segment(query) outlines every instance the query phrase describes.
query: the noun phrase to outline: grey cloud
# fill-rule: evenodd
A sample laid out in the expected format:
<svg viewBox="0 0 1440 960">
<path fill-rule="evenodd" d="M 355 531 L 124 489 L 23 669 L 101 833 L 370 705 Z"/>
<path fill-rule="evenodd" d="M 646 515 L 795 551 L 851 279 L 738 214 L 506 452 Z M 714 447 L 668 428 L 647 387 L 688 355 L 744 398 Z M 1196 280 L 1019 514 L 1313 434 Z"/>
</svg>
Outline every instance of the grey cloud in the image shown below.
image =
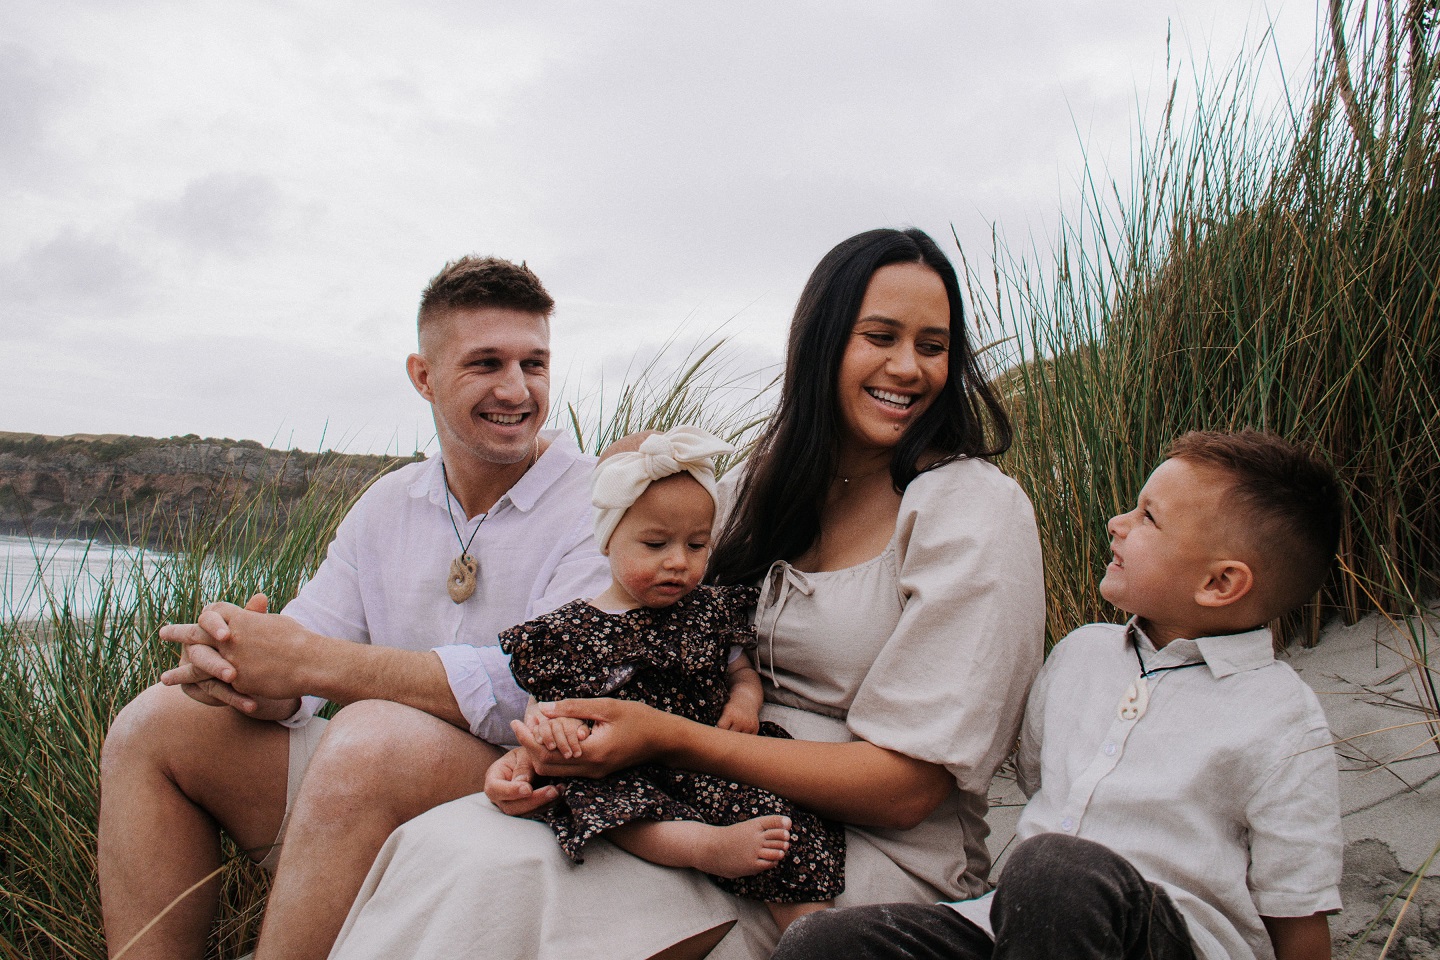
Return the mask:
<svg viewBox="0 0 1440 960">
<path fill-rule="evenodd" d="M 0 265 L 0 329 L 17 332 L 78 319 L 128 313 L 142 302 L 153 277 L 150 270 L 120 244 L 67 227 L 49 240 L 33 245 L 15 260 Z"/>
<path fill-rule="evenodd" d="M 56 112 L 76 91 L 78 83 L 72 69 L 53 61 L 45 63 L 26 47 L 13 43 L 0 44 L 0 169 L 12 173 L 25 173 L 42 170 L 49 155 L 45 147 L 45 136 L 48 124 Z"/>
<path fill-rule="evenodd" d="M 177 198 L 148 205 L 140 214 L 162 235 L 194 253 L 217 253 L 235 256 L 251 256 L 270 243 L 278 228 L 282 205 L 281 191 L 270 178 L 253 174 L 215 173 L 191 181 Z"/>
<path fill-rule="evenodd" d="M 334 437 L 389 423 L 381 438 L 428 436 L 430 428 L 400 365 L 413 340 L 413 305 L 424 280 L 446 259 L 469 249 L 529 259 L 560 302 L 554 329 L 557 368 L 596 369 L 608 384 L 689 315 L 701 333 L 732 319 L 753 367 L 777 360 L 788 316 L 807 274 L 831 243 L 866 227 L 916 223 L 954 255 L 950 223 L 983 270 L 992 220 L 1015 242 L 1053 223 L 1057 201 L 1073 196 L 1083 142 L 1123 166 L 1145 65 L 1163 70 L 1166 16 L 1206 21 L 1234 9 L 1233 0 L 1064 0 L 1026 7 L 930 1 L 899 6 L 864 0 L 740 0 L 718 5 L 435 0 L 340 19 L 313 5 L 238 4 L 218 13 L 150 2 L 135 12 L 98 4 L 81 20 L 68 0 L 0 13 L 0 32 L 24 48 L 0 46 L 0 181 L 15 162 L 31 165 L 18 191 L 27 204 L 0 229 L 0 355 L 20 343 L 28 355 L 0 397 L 0 414 L 20 429 L 46 429 L 51 411 L 73 410 L 74 430 L 245 435 L 264 440 L 332 422 Z M 51 368 L 96 385 L 94 397 L 63 393 Z M 54 351 L 38 366 L 46 320 L 64 317 Z M 126 303 L 146 308 L 104 327 Z M 126 326 L 153 338 L 121 343 Z M 25 192 L 43 175 L 46 195 Z"/>
<path fill-rule="evenodd" d="M 566 237 L 556 266 L 593 296 L 620 299 L 641 284 L 649 298 L 685 298 L 705 289 L 723 289 L 741 297 L 775 296 L 791 302 L 805 274 L 829 245 L 863 228 L 916 223 L 943 236 L 954 219 L 975 220 L 979 237 L 989 235 L 983 220 L 1011 212 L 1015 171 L 1027 160 L 1054 179 L 1054 150 L 1027 152 L 1012 133 L 997 134 L 1043 105 L 1063 120 L 1064 102 L 1052 86 L 979 92 L 999 69 L 999 56 L 984 39 L 1005 28 L 964 9 L 931 4 L 911 19 L 858 4 L 847 7 L 742 5 L 650 8 L 644 17 L 577 19 L 569 29 L 587 40 L 507 107 L 496 139 L 511 146 L 507 170 L 518 192 L 534 199 L 533 217 Z M 977 198 L 975 183 L 997 169 L 1012 171 Z M 622 259 L 613 242 L 626 236 Z"/>
</svg>

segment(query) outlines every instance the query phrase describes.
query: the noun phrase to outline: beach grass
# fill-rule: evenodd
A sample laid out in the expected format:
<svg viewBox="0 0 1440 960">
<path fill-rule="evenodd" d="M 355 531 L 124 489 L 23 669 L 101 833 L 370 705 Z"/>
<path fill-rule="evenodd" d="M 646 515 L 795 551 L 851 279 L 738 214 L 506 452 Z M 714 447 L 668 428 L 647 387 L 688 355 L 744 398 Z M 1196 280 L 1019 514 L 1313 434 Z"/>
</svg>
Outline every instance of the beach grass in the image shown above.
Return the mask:
<svg viewBox="0 0 1440 960">
<path fill-rule="evenodd" d="M 1016 253 L 998 243 L 990 265 L 966 261 L 971 299 L 981 324 L 1010 346 L 997 377 L 1018 423 L 1017 442 L 1006 464 L 1040 508 L 1052 640 L 1084 621 L 1115 618 L 1095 589 L 1110 555 L 1105 520 L 1128 507 L 1173 438 L 1190 429 L 1265 428 L 1319 448 L 1337 468 L 1348 494 L 1339 569 L 1316 602 L 1280 626 L 1283 636 L 1313 641 L 1326 615 L 1337 611 L 1351 621 L 1374 605 L 1400 617 L 1420 613 L 1440 592 L 1440 134 L 1435 17 L 1418 6 L 1382 3 L 1368 14 L 1336 3 L 1322 10 L 1332 28 L 1312 78 L 1279 104 L 1259 103 L 1255 83 L 1263 49 L 1221 74 L 1199 74 L 1194 109 L 1177 116 L 1175 90 L 1156 131 L 1145 137 L 1124 185 L 1087 168 L 1078 212 L 1060 222 L 1054 249 Z M 1423 660 L 1430 640 L 1421 627 L 1414 639 Z"/>
<path fill-rule="evenodd" d="M 264 592 L 278 605 L 288 600 L 319 563 L 336 526 L 356 492 L 320 484 L 311 488 L 279 528 L 257 524 L 256 517 L 273 516 L 278 489 L 263 489 L 242 500 L 217 500 L 211 523 L 163 532 L 181 548 L 167 554 L 115 551 L 101 576 L 49 586 L 37 578 L 28 589 L 43 592 L 39 619 L 0 609 L 0 952 L 28 958 L 104 958 L 94 855 L 99 796 L 99 758 L 104 735 L 116 713 L 177 659 L 174 650 L 156 637 L 161 624 L 193 621 L 205 603 L 215 599 L 243 600 L 255 592 Z M 235 957 L 254 938 L 266 888 L 265 876 L 227 844 L 219 920 L 211 945 L 211 956 Z M 165 517 L 151 517 L 146 523 L 166 523 Z M 144 531 L 136 541 L 151 542 Z"/>
<path fill-rule="evenodd" d="M 1310 79 L 1272 109 L 1256 102 L 1252 60 L 1195 80 L 1197 106 L 1183 115 L 1169 111 L 1144 144 L 1123 190 L 1088 169 L 1078 214 L 1060 223 L 1054 250 L 1017 253 L 997 244 L 988 266 L 966 260 L 971 300 L 998 384 L 1017 421 L 1017 443 L 1000 464 L 1022 483 L 1035 505 L 1045 551 L 1049 635 L 1053 640 L 1083 622 L 1116 618 L 1095 589 L 1109 555 L 1105 520 L 1128 506 L 1172 439 L 1189 428 L 1265 427 L 1313 444 L 1332 459 L 1349 491 L 1340 569 L 1315 602 L 1281 626 L 1286 636 L 1312 641 L 1326 617 L 1378 609 L 1408 626 L 1430 723 L 1438 716 L 1426 614 L 1440 587 L 1440 294 L 1440 147 L 1435 20 L 1422 4 L 1383 4 L 1365 16 L 1338 2 L 1322 10 L 1336 25 Z M 118 557 L 89 595 L 72 583 L 45 597 L 39 619 L 0 609 L 0 957 L 103 958 L 94 858 L 100 745 L 114 714 L 176 659 L 155 634 L 164 622 L 190 622 L 210 599 L 236 601 L 263 590 L 278 609 L 313 571 L 356 490 L 313 488 L 279 529 L 254 518 L 280 515 L 265 492 L 216 505 L 215 520 L 176 532 L 172 554 Z M 591 453 L 634 430 L 697 422 L 745 449 L 767 410 L 771 377 L 733 368 L 720 344 L 710 341 L 676 363 L 652 361 L 617 390 L 556 405 L 558 420 Z M 222 908 L 209 956 L 234 957 L 252 942 L 266 886 L 262 876 L 231 848 L 222 877 Z"/>
</svg>

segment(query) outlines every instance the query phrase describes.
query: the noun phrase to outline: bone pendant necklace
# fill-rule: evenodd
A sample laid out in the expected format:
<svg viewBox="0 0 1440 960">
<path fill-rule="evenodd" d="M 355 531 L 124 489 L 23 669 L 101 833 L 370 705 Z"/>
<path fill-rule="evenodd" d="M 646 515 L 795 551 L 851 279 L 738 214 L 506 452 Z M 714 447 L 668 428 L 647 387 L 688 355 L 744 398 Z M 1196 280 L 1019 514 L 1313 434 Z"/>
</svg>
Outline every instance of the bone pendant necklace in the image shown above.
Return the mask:
<svg viewBox="0 0 1440 960">
<path fill-rule="evenodd" d="M 1134 720 L 1143 715 L 1148 705 L 1148 686 L 1145 676 L 1142 672 L 1129 686 L 1119 706 L 1118 715 L 1121 720 Z"/>
<path fill-rule="evenodd" d="M 488 512 L 482 516 L 475 530 L 467 542 L 462 538 L 450 504 L 452 497 L 448 483 L 448 474 L 442 459 L 442 477 L 445 487 L 447 512 L 461 550 L 460 555 L 451 562 L 447 579 L 447 592 L 454 603 L 461 604 L 470 598 L 474 593 L 477 585 L 478 561 L 469 553 L 469 549 L 480 529 L 488 517 Z"/>
<path fill-rule="evenodd" d="M 1158 673 L 1205 665 L 1204 660 L 1162 667 L 1155 667 L 1147 669 L 1140 653 L 1138 639 L 1134 639 L 1134 649 L 1140 668 L 1140 672 L 1136 679 L 1130 684 L 1118 707 L 1118 717 L 1124 721 L 1136 720 L 1143 716 L 1148 706 L 1149 696 L 1147 678 Z"/>
<path fill-rule="evenodd" d="M 452 601 L 458 604 L 463 602 L 473 595 L 477 584 L 478 562 L 466 552 L 451 562 L 447 585 L 447 590 Z"/>
</svg>

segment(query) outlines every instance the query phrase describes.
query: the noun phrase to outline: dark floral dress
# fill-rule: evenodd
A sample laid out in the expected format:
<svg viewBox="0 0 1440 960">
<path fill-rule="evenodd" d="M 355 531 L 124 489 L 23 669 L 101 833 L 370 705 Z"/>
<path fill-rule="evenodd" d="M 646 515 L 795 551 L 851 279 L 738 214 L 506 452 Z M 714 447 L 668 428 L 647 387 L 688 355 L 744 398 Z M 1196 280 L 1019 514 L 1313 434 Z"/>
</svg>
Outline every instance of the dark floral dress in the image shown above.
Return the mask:
<svg viewBox="0 0 1440 960">
<path fill-rule="evenodd" d="M 520 686 L 538 699 L 609 697 L 635 701 L 709 725 L 717 724 L 728 696 L 728 655 L 732 646 L 754 647 L 755 637 L 749 615 L 759 593 L 754 587 L 700 587 L 668 608 L 642 608 L 618 614 L 604 612 L 579 599 L 500 634 L 500 646 L 511 655 L 511 669 Z M 636 820 L 689 820 L 724 826 L 773 813 L 792 819 L 790 849 L 774 869 L 740 879 L 713 878 L 727 892 L 764 902 L 801 903 L 832 899 L 844 889 L 844 827 L 804 811 L 771 792 L 702 773 L 646 764 L 601 778 L 563 778 L 560 800 L 533 816 L 551 825 L 564 852 L 579 864 L 584 844 L 601 833 Z M 760 735 L 789 738 L 780 726 L 765 721 Z"/>
</svg>

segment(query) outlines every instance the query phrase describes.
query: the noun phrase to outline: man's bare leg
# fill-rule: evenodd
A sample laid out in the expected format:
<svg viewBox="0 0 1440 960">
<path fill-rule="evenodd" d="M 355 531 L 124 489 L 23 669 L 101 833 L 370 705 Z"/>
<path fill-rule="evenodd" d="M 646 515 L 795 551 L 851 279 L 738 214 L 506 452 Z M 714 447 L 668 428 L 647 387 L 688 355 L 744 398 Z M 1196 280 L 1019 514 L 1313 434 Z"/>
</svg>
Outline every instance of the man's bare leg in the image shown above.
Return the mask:
<svg viewBox="0 0 1440 960">
<path fill-rule="evenodd" d="M 501 752 L 472 735 L 414 708 L 383 701 L 366 701 L 346 707 L 330 723 L 312 759 L 292 811 L 256 955 L 257 960 L 322 960 L 328 953 L 381 846 L 396 827 L 438 805 L 483 790 L 485 773 Z"/>
<path fill-rule="evenodd" d="M 98 854 L 98 869 L 107 947 L 114 955 L 182 893 L 219 866 L 219 827 L 258 861 L 265 856 L 281 825 L 285 808 L 289 731 L 275 723 L 250 719 L 229 708 L 204 706 L 190 699 L 178 687 L 151 686 L 121 711 L 108 733 L 102 753 Z M 200 958 L 216 912 L 219 881 L 212 881 L 179 902 L 128 951 L 126 959 Z"/>
</svg>

